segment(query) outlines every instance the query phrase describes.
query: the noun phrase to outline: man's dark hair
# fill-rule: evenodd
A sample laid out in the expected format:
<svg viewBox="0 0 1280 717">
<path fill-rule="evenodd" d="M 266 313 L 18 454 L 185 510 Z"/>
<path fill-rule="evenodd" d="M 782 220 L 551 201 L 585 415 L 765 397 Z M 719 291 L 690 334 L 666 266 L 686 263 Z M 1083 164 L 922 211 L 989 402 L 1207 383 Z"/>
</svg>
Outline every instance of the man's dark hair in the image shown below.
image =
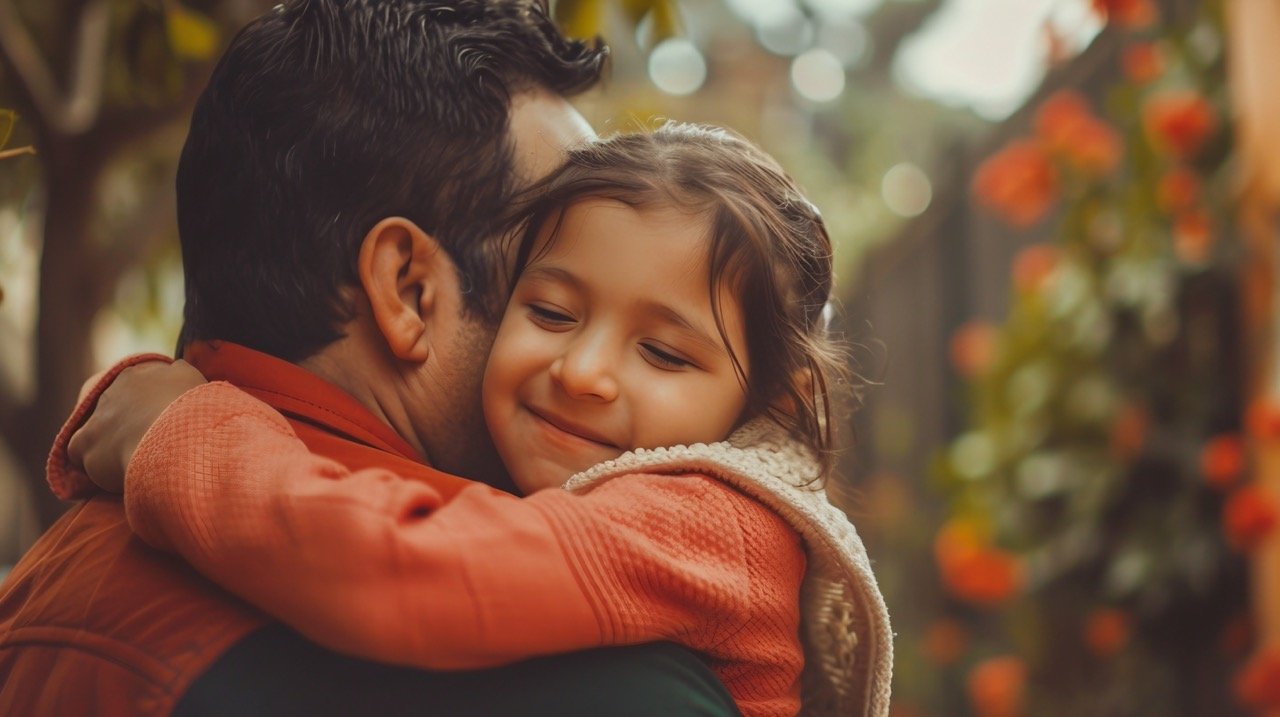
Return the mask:
<svg viewBox="0 0 1280 717">
<path fill-rule="evenodd" d="M 295 362 L 337 339 L 353 308 L 341 289 L 357 283 L 356 260 L 361 240 L 378 221 L 388 216 L 405 216 L 437 239 L 456 263 L 468 312 L 491 321 L 501 309 L 493 237 L 504 206 L 516 190 L 508 122 L 512 95 L 539 88 L 569 96 L 597 82 L 608 50 L 597 41 L 591 44 L 564 39 L 548 17 L 544 0 L 296 0 L 277 7 L 239 32 L 221 59 L 197 105 L 177 173 L 178 215 L 186 284 L 185 324 L 182 340 L 219 339 L 232 341 Z"/>
</svg>

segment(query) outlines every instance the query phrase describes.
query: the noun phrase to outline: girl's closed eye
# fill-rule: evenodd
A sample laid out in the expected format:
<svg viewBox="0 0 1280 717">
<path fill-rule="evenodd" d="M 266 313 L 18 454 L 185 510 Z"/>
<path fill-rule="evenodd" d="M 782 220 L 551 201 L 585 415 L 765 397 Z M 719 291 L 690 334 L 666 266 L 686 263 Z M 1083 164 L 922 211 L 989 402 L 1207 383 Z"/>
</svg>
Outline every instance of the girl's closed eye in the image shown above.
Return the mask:
<svg viewBox="0 0 1280 717">
<path fill-rule="evenodd" d="M 551 330 L 558 330 L 568 328 L 575 323 L 575 318 L 557 307 L 550 306 L 545 304 L 530 303 L 526 305 L 529 311 L 529 317 L 534 323 Z"/>
<path fill-rule="evenodd" d="M 640 343 L 640 350 L 645 359 L 656 367 L 664 370 L 673 371 L 697 367 L 693 362 L 680 356 L 653 343 Z"/>
</svg>

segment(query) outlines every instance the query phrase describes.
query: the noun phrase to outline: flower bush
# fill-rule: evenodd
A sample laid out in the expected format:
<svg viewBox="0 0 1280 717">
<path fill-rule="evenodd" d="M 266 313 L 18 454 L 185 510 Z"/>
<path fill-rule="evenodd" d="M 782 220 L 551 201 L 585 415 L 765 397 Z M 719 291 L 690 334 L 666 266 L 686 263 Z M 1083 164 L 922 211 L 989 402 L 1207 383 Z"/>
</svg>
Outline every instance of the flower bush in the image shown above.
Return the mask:
<svg viewBox="0 0 1280 717">
<path fill-rule="evenodd" d="M 972 715 L 1237 714 L 1239 710 L 1280 707 L 1280 653 L 1260 653 L 1246 663 L 1251 638 L 1244 555 L 1277 527 L 1280 502 L 1245 479 L 1249 463 L 1244 437 L 1280 441 L 1280 405 L 1256 404 L 1242 420 L 1238 256 L 1230 237 L 1231 137 L 1224 121 L 1221 3 L 1209 1 L 1179 23 L 1164 22 L 1151 0 L 1094 0 L 1124 45 L 1115 58 L 1118 82 L 1099 98 L 1066 89 L 1046 96 L 1035 109 L 1026 130 L 980 164 L 971 187 L 975 204 L 1035 238 L 1016 254 L 1010 267 L 1010 311 L 1000 325 L 973 318 L 954 334 L 951 362 L 966 383 L 970 423 L 935 463 L 951 512 L 933 541 L 939 580 L 951 600 L 944 632 L 930 630 L 921 648 L 939 667 L 962 674 Z M 961 644 L 962 655 L 939 648 Z"/>
</svg>

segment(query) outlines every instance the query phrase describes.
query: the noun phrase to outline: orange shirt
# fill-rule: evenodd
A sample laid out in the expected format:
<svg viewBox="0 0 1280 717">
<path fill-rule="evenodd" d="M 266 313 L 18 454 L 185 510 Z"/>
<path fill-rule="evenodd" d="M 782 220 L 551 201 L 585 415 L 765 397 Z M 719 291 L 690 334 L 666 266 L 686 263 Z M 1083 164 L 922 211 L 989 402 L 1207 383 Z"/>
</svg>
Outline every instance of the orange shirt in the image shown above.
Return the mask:
<svg viewBox="0 0 1280 717">
<path fill-rule="evenodd" d="M 169 407 L 143 439 L 128 470 L 126 500 L 131 525 L 148 543 L 178 552 L 204 574 L 323 645 L 359 656 L 434 669 L 467 669 L 501 664 L 532 656 L 606 645 L 671 640 L 703 653 L 746 715 L 795 715 L 800 707 L 799 589 L 806 563 L 798 535 L 771 510 L 716 480 L 698 474 L 627 476 L 610 481 L 581 496 L 553 489 L 521 499 L 478 484 L 466 485 L 447 505 L 439 488 L 379 468 L 356 470 L 310 452 L 275 411 L 227 385 L 216 383 L 193 389 Z"/>
<path fill-rule="evenodd" d="M 215 586 L 179 560 L 148 548 L 131 533 L 120 498 L 95 493 L 84 477 L 65 463 L 65 444 L 118 371 L 140 359 L 164 360 L 162 356 L 132 358 L 107 373 L 81 404 L 61 432 L 50 459 L 48 477 L 52 488 L 63 498 L 86 498 L 56 522 L 34 545 L 0 585 L 0 715 L 167 715 L 191 683 L 231 646 L 268 620 L 259 612 Z M 397 434 L 345 393 L 293 364 L 227 342 L 194 343 L 186 357 L 210 379 L 231 381 L 281 412 L 308 449 L 357 470 L 377 465 L 429 485 L 443 501 L 470 482 L 426 468 Z"/>
</svg>

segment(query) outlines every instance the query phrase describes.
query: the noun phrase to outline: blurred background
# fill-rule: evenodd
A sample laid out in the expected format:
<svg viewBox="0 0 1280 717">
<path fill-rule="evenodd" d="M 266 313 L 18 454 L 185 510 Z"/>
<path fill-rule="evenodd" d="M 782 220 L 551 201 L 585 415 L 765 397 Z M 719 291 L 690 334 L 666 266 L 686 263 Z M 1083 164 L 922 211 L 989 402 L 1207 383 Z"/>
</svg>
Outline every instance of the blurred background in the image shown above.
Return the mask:
<svg viewBox="0 0 1280 717">
<path fill-rule="evenodd" d="M 858 380 L 841 475 L 830 489 L 867 541 L 898 632 L 894 716 L 1139 715 L 1245 715 L 1280 709 L 1280 616 L 1280 549 L 1273 538 L 1280 471 L 1280 405 L 1274 401 L 1275 230 L 1280 191 L 1280 95 L 1268 79 L 1280 70 L 1280 7 L 1274 0 L 560 0 L 554 10 L 571 34 L 607 37 L 614 50 L 611 80 L 577 103 L 601 133 L 632 130 L 671 118 L 732 126 L 776 155 L 811 193 L 838 244 L 838 329 L 848 341 Z M 64 508 L 42 488 L 45 453 L 85 377 L 129 352 L 173 350 L 182 306 L 172 178 L 189 109 L 219 51 L 237 27 L 272 4 L 258 0 L 0 0 L 0 372 L 0 574 Z"/>
</svg>

